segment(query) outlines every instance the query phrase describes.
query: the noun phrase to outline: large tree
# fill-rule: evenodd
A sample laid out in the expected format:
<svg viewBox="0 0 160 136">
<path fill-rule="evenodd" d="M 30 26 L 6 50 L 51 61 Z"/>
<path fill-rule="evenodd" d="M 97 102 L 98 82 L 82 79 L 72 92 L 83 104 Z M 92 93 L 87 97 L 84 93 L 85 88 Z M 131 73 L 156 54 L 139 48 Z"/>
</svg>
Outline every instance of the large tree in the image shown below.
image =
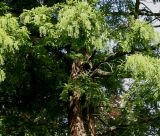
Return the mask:
<svg viewBox="0 0 160 136">
<path fill-rule="evenodd" d="M 160 64 L 159 53 L 160 49 L 159 42 L 159 33 L 155 31 L 151 24 L 155 19 L 159 20 L 160 13 L 153 13 L 145 4 L 138 0 L 134 3 L 132 0 L 122 1 L 113 0 L 97 1 L 93 0 L 87 1 L 74 1 L 70 0 L 62 1 L 34 1 L 23 1 L 5 0 L 0 3 L 1 8 L 0 25 L 0 77 L 1 81 L 0 88 L 0 100 L 1 104 L 0 115 L 0 134 L 5 136 L 9 135 L 50 136 L 61 136 L 70 135 L 74 136 L 117 135 L 134 135 L 160 135 L 160 125 L 159 121 L 160 115 L 160 82 Z"/>
</svg>

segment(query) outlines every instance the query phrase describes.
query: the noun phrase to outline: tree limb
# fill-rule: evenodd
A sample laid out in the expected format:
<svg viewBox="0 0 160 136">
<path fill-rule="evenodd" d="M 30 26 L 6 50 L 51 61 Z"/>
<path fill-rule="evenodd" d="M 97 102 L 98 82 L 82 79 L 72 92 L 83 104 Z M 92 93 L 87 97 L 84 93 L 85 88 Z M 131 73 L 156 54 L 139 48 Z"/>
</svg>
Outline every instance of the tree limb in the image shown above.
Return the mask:
<svg viewBox="0 0 160 136">
<path fill-rule="evenodd" d="M 142 52 L 147 50 L 145 49 L 140 49 L 136 48 L 138 49 L 133 49 L 129 52 L 117 52 L 113 53 L 107 57 L 104 61 L 98 63 L 93 66 L 92 71 L 93 71 L 100 67 L 101 65 L 106 64 L 106 63 L 111 61 L 117 58 L 122 57 L 126 55 L 130 55 L 135 53 L 136 52 Z M 160 43 L 158 43 L 158 44 L 154 46 L 150 46 L 149 50 L 150 49 L 152 51 L 154 51 L 160 48 Z"/>
<path fill-rule="evenodd" d="M 109 72 L 96 68 L 98 69 L 96 69 L 91 73 L 91 77 L 101 77 L 110 76 L 114 73 L 110 72 Z"/>
<path fill-rule="evenodd" d="M 152 12 L 146 13 L 140 11 L 139 15 L 152 16 L 160 16 L 160 13 L 152 13 L 154 12 L 150 13 Z"/>
<path fill-rule="evenodd" d="M 129 124 L 120 124 L 116 126 L 112 126 L 107 128 L 108 129 L 105 129 L 103 133 L 98 135 L 98 136 L 102 136 L 106 135 L 111 132 L 116 131 L 116 130 L 124 128 L 125 129 L 128 127 L 137 126 L 138 125 L 147 124 L 145 123 L 153 124 L 151 123 L 155 124 L 155 120 L 157 120 L 158 121 L 160 117 L 160 116 L 156 116 L 154 117 L 146 118 L 142 119 L 139 121 Z M 107 124 L 102 120 L 103 122 L 101 123 L 105 126 L 107 126 L 103 124 Z"/>
<path fill-rule="evenodd" d="M 90 62 L 94 57 L 97 51 L 95 49 L 89 59 Z"/>
<path fill-rule="evenodd" d="M 111 15 L 115 16 L 119 15 L 120 17 L 120 15 L 125 16 L 131 15 L 135 15 L 135 13 L 133 12 L 109 12 L 111 13 L 107 13 L 107 15 Z M 152 12 L 144 13 L 144 12 L 140 10 L 139 13 L 139 15 L 146 16 L 160 16 L 160 13 L 150 13 Z"/>
<path fill-rule="evenodd" d="M 160 27 L 160 25 L 156 25 L 152 27 L 157 27 L 155 28 Z"/>
<path fill-rule="evenodd" d="M 94 116 L 105 126 L 107 125 L 105 121 L 98 116 Z"/>
<path fill-rule="evenodd" d="M 135 16 L 134 14 L 136 20 L 137 18 L 138 20 L 139 12 L 140 0 L 136 0 L 135 9 Z"/>
</svg>

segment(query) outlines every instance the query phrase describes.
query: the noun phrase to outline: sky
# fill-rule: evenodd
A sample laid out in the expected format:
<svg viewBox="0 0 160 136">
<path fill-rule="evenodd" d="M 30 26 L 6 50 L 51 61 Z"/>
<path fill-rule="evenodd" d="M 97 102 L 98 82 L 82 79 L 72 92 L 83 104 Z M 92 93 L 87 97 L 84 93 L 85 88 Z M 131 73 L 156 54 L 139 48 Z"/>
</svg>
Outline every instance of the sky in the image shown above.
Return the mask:
<svg viewBox="0 0 160 136">
<path fill-rule="evenodd" d="M 141 0 L 141 2 L 142 2 L 147 6 L 154 12 L 160 12 L 160 2 L 159 2 L 155 4 L 154 5 L 153 0 Z"/>
<path fill-rule="evenodd" d="M 141 0 L 141 2 L 145 4 L 153 13 L 157 13 L 160 12 L 160 2 L 159 2 L 155 4 L 154 5 L 153 0 Z M 159 20 L 154 21 L 153 25 L 160 25 L 160 18 L 159 16 Z M 156 28 L 155 28 L 159 33 L 160 31 L 160 27 Z M 142 3 L 141 6 L 143 6 Z"/>
</svg>

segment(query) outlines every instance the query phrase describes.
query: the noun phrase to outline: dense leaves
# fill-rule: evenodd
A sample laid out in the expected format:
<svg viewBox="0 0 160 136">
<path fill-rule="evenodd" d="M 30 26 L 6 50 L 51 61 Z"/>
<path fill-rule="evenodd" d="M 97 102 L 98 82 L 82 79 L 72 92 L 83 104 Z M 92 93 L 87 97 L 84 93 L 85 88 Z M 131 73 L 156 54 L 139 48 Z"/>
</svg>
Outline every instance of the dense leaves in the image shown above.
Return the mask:
<svg viewBox="0 0 160 136">
<path fill-rule="evenodd" d="M 123 3 L 108 1 L 74 1 L 70 0 L 64 1 L 42 1 L 24 1 L 18 2 L 13 0 L 11 1 L 4 1 L 0 3 L 1 10 L 0 23 L 0 99 L 1 106 L 0 109 L 0 135 L 9 136 L 9 135 L 50 136 L 64 136 L 70 134 L 69 121 L 68 115 L 70 111 L 68 107 L 71 97 L 78 89 L 80 96 L 80 103 L 82 111 L 81 115 L 86 116 L 85 121 L 89 118 L 86 114 L 92 108 L 95 124 L 97 131 L 97 135 L 110 135 L 121 136 L 136 135 L 140 136 L 151 135 L 160 135 L 160 125 L 159 121 L 160 115 L 160 105 L 159 101 L 160 97 L 160 76 L 159 41 L 159 33 L 155 32 L 152 26 L 141 19 L 135 19 L 135 14 L 120 15 L 121 12 L 134 11 L 134 3 L 129 0 Z M 112 11 L 118 11 L 117 15 L 111 15 Z"/>
</svg>

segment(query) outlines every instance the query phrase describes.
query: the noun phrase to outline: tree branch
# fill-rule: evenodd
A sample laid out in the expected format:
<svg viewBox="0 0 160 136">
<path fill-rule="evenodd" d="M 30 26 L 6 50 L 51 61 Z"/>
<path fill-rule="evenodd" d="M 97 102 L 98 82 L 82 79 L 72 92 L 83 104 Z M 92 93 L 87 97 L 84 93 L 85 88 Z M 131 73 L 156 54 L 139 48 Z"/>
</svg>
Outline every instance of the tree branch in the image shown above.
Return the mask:
<svg viewBox="0 0 160 136">
<path fill-rule="evenodd" d="M 107 125 L 105 121 L 98 116 L 94 116 L 105 126 Z"/>
<path fill-rule="evenodd" d="M 95 50 L 97 49 L 94 49 L 92 54 L 89 58 L 88 60 L 91 61 L 94 57 L 95 56 L 97 51 Z"/>
<path fill-rule="evenodd" d="M 160 25 L 156 25 L 152 27 L 157 27 L 155 28 L 160 27 Z"/>
<path fill-rule="evenodd" d="M 99 134 L 98 135 L 98 136 L 102 136 L 107 135 L 107 134 L 117 130 L 120 129 L 124 128 L 125 130 L 128 126 L 129 127 L 145 124 L 147 123 L 151 124 L 155 124 L 155 120 L 157 120 L 158 121 L 160 117 L 159 114 L 158 116 L 147 118 L 142 119 L 136 122 L 134 122 L 130 124 L 120 124 L 116 126 L 112 126 L 105 129 L 103 133 Z M 106 125 L 104 124 L 106 124 L 102 119 L 99 121 L 102 121 L 102 123 L 105 127 Z M 100 119 L 99 117 L 98 119 Z"/>
<path fill-rule="evenodd" d="M 97 51 L 95 49 L 92 54 L 88 60 L 91 61 L 94 57 Z"/>
<path fill-rule="evenodd" d="M 115 16 L 119 15 L 120 17 L 120 15 L 125 16 L 131 15 L 135 15 L 135 13 L 131 12 L 111 12 L 108 14 L 107 12 L 107 15 L 111 15 Z M 144 13 L 142 9 L 142 12 L 140 9 L 139 14 L 139 15 L 146 16 L 160 16 L 160 13 L 152 13 L 150 12 Z"/>
<path fill-rule="evenodd" d="M 98 69 L 96 69 L 91 73 L 91 77 L 103 77 L 110 76 L 114 73 L 110 72 L 109 72 L 96 68 Z"/>
<path fill-rule="evenodd" d="M 126 55 L 130 55 L 135 53 L 136 52 L 142 52 L 148 50 L 146 49 L 133 49 L 129 52 L 117 52 L 113 53 L 109 56 L 103 61 L 98 63 L 93 66 L 92 71 L 93 71 L 99 68 L 101 65 L 106 64 L 106 63 L 111 61 L 120 57 L 122 57 Z M 154 51 L 160 48 L 160 43 L 158 43 L 158 44 L 154 46 L 150 46 L 150 48 L 148 48 L 152 51 Z"/>
<path fill-rule="evenodd" d="M 160 13 L 152 13 L 154 12 L 150 13 L 152 12 L 145 13 L 141 11 L 140 11 L 139 15 L 152 16 L 160 16 Z"/>
<path fill-rule="evenodd" d="M 139 13 L 140 0 L 136 0 L 135 9 L 135 19 L 138 19 Z"/>
<path fill-rule="evenodd" d="M 148 9 L 148 5 L 147 7 L 142 1 L 141 3 L 145 8 L 140 11 L 144 11 L 152 13 L 151 9 L 149 7 Z"/>
</svg>

